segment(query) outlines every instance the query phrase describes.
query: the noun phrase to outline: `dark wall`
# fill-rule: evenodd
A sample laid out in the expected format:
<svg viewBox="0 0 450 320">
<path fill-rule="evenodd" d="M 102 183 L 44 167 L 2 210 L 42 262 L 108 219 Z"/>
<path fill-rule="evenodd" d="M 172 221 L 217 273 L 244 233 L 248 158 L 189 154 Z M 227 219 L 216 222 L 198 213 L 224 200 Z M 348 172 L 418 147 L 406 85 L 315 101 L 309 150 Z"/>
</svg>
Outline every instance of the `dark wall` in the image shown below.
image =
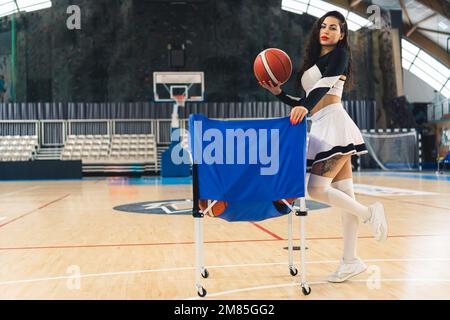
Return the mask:
<svg viewBox="0 0 450 320">
<path fill-rule="evenodd" d="M 299 66 L 309 31 L 316 18 L 305 14 L 299 15 L 281 10 L 281 0 L 221 0 L 189 1 L 185 4 L 171 4 L 166 1 L 136 0 L 55 0 L 53 8 L 24 15 L 18 22 L 17 47 L 17 101 L 37 102 L 52 101 L 59 102 L 148 101 L 153 99 L 152 76 L 153 71 L 177 71 L 168 67 L 168 44 L 177 45 L 185 44 L 186 50 L 186 64 L 180 71 L 204 71 L 206 80 L 206 101 L 242 101 L 273 100 L 272 96 L 260 88 L 253 75 L 253 60 L 258 53 L 267 47 L 278 47 L 291 55 L 296 73 Z M 371 64 L 370 30 L 351 34 L 354 58 L 355 88 L 343 98 L 366 100 L 373 98 L 373 90 L 367 69 Z M 66 26 L 67 6 L 75 4 L 81 7 L 81 30 L 68 30 Z M 294 76 L 284 87 L 291 93 L 301 95 L 299 91 L 294 90 Z"/>
</svg>

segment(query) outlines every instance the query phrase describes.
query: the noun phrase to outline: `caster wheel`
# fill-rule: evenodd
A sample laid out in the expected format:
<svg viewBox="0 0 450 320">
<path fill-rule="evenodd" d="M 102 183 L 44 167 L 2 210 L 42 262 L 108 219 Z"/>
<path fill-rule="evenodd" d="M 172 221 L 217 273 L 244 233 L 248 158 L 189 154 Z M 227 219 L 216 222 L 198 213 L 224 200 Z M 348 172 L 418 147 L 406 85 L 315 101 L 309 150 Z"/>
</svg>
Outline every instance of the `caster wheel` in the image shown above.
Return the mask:
<svg viewBox="0 0 450 320">
<path fill-rule="evenodd" d="M 202 276 L 204 279 L 205 279 L 209 277 L 209 273 L 207 269 L 205 269 L 204 271 L 203 269 Z"/>
<path fill-rule="evenodd" d="M 306 296 L 310 294 L 311 292 L 311 288 L 308 287 L 307 289 L 304 287 L 302 287 L 302 293 Z"/>
<path fill-rule="evenodd" d="M 298 270 L 295 268 L 290 268 L 290 272 L 291 276 L 296 276 L 298 274 Z"/>
<path fill-rule="evenodd" d="M 206 288 L 205 290 L 202 286 L 198 292 L 198 295 L 201 297 L 205 297 L 207 294 Z"/>
</svg>

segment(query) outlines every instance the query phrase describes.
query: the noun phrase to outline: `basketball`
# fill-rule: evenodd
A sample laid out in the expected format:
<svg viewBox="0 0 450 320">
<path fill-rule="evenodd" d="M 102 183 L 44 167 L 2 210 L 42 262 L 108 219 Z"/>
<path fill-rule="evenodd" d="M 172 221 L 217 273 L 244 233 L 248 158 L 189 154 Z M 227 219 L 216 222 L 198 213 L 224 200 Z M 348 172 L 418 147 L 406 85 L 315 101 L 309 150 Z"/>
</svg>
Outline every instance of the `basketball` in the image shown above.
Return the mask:
<svg viewBox="0 0 450 320">
<path fill-rule="evenodd" d="M 289 204 L 293 204 L 298 198 L 288 198 L 286 199 L 285 199 Z M 276 203 L 283 204 L 284 204 L 283 200 L 277 200 Z"/>
<path fill-rule="evenodd" d="M 269 48 L 259 53 L 254 62 L 254 74 L 258 81 L 272 81 L 273 85 L 283 84 L 288 81 L 292 73 L 292 63 L 290 57 L 283 51 L 279 49 L 275 48 Z"/>
<path fill-rule="evenodd" d="M 222 214 L 225 210 L 228 204 L 224 201 L 217 201 L 217 202 L 209 211 L 205 213 L 204 211 L 207 209 L 208 205 L 208 200 L 199 200 L 199 206 L 202 211 L 206 214 L 213 217 L 216 217 Z"/>
</svg>

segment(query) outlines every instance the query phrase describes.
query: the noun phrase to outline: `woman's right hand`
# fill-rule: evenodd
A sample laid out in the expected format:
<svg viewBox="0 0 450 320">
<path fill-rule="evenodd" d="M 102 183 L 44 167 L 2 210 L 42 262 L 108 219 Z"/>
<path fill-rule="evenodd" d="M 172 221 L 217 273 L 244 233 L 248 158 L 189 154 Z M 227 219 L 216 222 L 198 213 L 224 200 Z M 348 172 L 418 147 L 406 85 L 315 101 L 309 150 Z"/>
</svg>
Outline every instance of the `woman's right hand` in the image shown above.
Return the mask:
<svg viewBox="0 0 450 320">
<path fill-rule="evenodd" d="M 280 94 L 282 90 L 281 89 L 281 83 L 277 84 L 279 85 L 274 85 L 270 79 L 268 82 L 264 81 L 260 81 L 259 84 L 264 88 L 268 90 L 274 95 L 278 95 Z"/>
<path fill-rule="evenodd" d="M 295 125 L 303 121 L 304 117 L 309 113 L 308 109 L 303 106 L 296 106 L 291 110 L 290 117 L 291 124 Z"/>
</svg>

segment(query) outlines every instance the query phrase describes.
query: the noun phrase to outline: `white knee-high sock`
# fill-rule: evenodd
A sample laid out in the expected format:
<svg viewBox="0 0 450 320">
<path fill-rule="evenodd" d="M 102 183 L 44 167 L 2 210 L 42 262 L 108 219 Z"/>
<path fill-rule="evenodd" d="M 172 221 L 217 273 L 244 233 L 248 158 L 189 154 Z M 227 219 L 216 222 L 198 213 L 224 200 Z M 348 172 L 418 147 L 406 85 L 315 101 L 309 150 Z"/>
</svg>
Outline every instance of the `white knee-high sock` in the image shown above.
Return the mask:
<svg viewBox="0 0 450 320">
<path fill-rule="evenodd" d="M 345 210 L 361 218 L 365 222 L 370 219 L 371 215 L 369 208 L 361 204 L 351 197 L 345 193 L 332 187 L 331 186 L 332 178 L 324 177 L 315 174 L 311 174 L 308 183 L 308 193 L 312 198 L 325 203 Z"/>
<path fill-rule="evenodd" d="M 344 242 L 343 259 L 345 263 L 351 263 L 357 259 L 357 239 L 359 223 L 359 218 L 355 215 L 345 211 L 343 211 L 342 214 L 343 238 Z M 353 179 L 349 178 L 332 183 L 332 187 L 341 191 L 345 193 L 354 199 L 355 199 L 354 191 L 353 186 Z"/>
</svg>

